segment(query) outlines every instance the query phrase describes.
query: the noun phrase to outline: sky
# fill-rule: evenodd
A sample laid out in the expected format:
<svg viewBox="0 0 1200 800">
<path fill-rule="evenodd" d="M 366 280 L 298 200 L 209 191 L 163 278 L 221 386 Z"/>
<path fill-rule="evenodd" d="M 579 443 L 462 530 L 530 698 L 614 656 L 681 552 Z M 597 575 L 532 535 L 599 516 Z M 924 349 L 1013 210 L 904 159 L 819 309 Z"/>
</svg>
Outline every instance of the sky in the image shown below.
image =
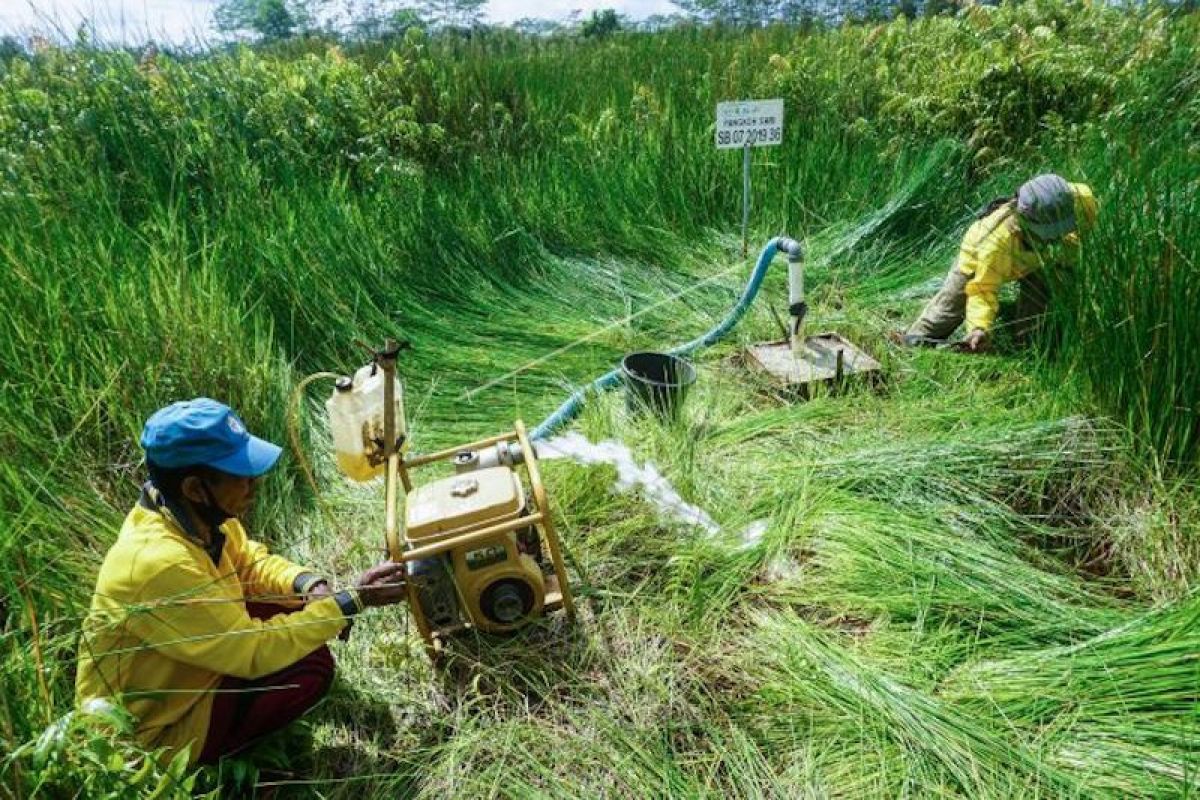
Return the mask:
<svg viewBox="0 0 1200 800">
<path fill-rule="evenodd" d="M 151 38 L 181 44 L 212 38 L 212 12 L 221 0 L 0 0 L 0 34 L 23 34 L 52 25 L 72 34 L 84 18 L 93 21 L 100 40 L 108 42 L 128 41 L 141 42 Z M 525 17 L 562 19 L 577 9 L 585 15 L 599 8 L 614 8 L 620 13 L 639 19 L 654 14 L 674 13 L 679 10 L 668 0 L 537 0 L 491 0 L 485 8 L 489 22 L 504 24 Z"/>
</svg>

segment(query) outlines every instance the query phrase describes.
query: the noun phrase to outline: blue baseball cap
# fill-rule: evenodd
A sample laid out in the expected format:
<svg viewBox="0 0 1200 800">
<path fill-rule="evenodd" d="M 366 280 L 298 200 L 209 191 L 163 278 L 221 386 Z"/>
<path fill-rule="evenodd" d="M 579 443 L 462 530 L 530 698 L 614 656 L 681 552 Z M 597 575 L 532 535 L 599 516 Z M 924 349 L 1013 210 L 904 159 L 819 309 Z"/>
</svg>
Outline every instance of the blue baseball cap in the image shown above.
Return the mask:
<svg viewBox="0 0 1200 800">
<path fill-rule="evenodd" d="M 240 477 L 258 477 L 268 471 L 277 461 L 282 451 L 280 447 L 250 434 L 241 420 L 228 406 L 212 399 L 203 397 L 174 403 L 155 412 L 146 422 L 140 440 L 148 461 L 160 467 L 169 469 L 203 465 Z"/>
</svg>

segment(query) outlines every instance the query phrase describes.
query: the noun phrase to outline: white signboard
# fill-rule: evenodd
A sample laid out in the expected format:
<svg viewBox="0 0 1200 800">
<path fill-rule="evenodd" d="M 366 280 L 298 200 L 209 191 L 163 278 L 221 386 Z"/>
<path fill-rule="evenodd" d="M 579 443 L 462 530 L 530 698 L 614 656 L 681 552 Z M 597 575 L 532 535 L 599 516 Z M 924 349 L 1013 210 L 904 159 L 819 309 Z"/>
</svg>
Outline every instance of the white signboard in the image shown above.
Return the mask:
<svg viewBox="0 0 1200 800">
<path fill-rule="evenodd" d="M 778 145 L 782 143 L 783 118 L 783 99 L 720 102 L 716 108 L 716 128 L 715 141 L 718 149 L 740 148 L 744 146 L 761 146 Z"/>
</svg>

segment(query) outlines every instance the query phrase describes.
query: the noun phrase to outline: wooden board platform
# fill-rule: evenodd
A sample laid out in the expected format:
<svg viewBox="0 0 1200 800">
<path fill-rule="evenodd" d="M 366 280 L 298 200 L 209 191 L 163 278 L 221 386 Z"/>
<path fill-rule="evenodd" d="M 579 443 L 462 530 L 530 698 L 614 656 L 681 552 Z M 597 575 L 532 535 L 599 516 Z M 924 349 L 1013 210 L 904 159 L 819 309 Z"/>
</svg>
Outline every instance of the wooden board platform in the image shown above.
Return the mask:
<svg viewBox="0 0 1200 800">
<path fill-rule="evenodd" d="M 832 381 L 838 378 L 838 353 L 841 353 L 841 379 L 849 377 L 878 372 L 882 366 L 877 361 L 839 335 L 831 332 L 806 337 L 802 351 L 794 352 L 789 342 L 785 340 L 756 344 L 748 348 L 749 362 L 765 371 L 778 381 L 789 386 L 803 386 Z"/>
</svg>

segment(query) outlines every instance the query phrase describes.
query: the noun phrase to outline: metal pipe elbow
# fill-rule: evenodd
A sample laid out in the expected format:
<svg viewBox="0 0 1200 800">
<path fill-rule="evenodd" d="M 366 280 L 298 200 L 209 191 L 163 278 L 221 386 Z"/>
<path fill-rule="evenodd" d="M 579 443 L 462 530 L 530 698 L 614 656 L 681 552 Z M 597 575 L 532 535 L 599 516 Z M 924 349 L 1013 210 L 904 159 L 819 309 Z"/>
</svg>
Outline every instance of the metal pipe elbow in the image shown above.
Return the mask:
<svg viewBox="0 0 1200 800">
<path fill-rule="evenodd" d="M 803 245 L 800 241 L 784 236 L 779 236 L 776 241 L 777 250 L 786 253 L 789 262 L 795 262 L 802 261 L 804 257 L 804 249 Z"/>
</svg>

